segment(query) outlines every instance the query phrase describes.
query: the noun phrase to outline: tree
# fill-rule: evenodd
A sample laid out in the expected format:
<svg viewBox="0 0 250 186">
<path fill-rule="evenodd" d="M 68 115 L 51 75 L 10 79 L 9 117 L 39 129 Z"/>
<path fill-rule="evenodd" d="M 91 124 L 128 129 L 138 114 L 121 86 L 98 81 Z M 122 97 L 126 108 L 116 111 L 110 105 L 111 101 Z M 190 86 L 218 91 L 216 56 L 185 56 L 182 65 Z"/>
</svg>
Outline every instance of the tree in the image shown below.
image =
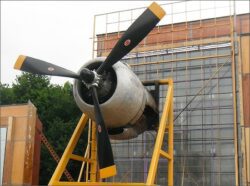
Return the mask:
<svg viewBox="0 0 250 186">
<path fill-rule="evenodd" d="M 6 104 L 26 103 L 30 100 L 37 108 L 37 112 L 39 117 L 43 124 L 43 132 L 58 154 L 61 156 L 72 134 L 77 122 L 82 114 L 76 105 L 73 96 L 72 92 L 73 86 L 68 82 L 65 83 L 64 86 L 50 84 L 50 79 L 46 76 L 39 75 L 35 75 L 28 73 L 24 73 L 16 78 L 16 82 L 12 84 L 12 87 L 6 84 L 0 84 L 1 105 Z M 39 185 L 47 185 L 56 167 L 56 163 L 55 162 L 50 155 L 47 149 L 43 146 L 41 150 L 40 179 Z M 86 142 L 86 138 L 82 138 L 80 142 L 80 147 L 77 151 L 81 151 Z M 68 168 L 73 171 L 72 174 L 74 174 L 74 165 Z"/>
<path fill-rule="evenodd" d="M 15 98 L 14 97 L 13 89 L 11 87 L 10 88 L 8 84 L 4 84 L 0 83 L 0 105 L 6 105 L 14 103 Z"/>
</svg>

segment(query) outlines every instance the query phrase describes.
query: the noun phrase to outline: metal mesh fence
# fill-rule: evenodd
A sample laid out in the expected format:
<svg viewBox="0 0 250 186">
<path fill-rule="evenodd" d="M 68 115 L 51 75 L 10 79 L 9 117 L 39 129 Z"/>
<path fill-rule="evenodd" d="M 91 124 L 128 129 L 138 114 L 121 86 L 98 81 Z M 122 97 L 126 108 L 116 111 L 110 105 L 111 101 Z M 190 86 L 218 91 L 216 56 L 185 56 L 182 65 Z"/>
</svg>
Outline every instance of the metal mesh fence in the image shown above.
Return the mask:
<svg viewBox="0 0 250 186">
<path fill-rule="evenodd" d="M 235 181 L 234 172 L 233 114 L 231 65 L 227 62 L 223 67 L 218 74 L 204 90 L 188 107 L 177 119 L 174 124 L 174 128 L 175 174 L 175 185 L 234 185 Z M 230 60 L 230 43 L 221 48 L 209 49 L 202 52 L 198 51 L 190 51 L 189 56 L 201 57 L 206 52 L 215 55 L 221 54 L 226 56 L 219 58 L 209 58 L 201 60 L 194 60 L 179 62 L 160 63 L 155 65 L 131 65 L 135 73 L 143 80 L 151 80 L 172 77 L 174 81 L 174 112 L 176 116 L 179 113 L 212 75 L 222 64 Z M 135 139 L 127 141 L 113 143 L 114 149 L 114 154 L 118 166 L 119 176 L 114 178 L 115 181 L 125 180 L 123 181 L 144 182 L 146 178 L 152 153 L 156 132 L 147 132 Z M 167 164 L 166 160 L 162 159 L 159 165 L 157 179 L 157 183 L 161 185 L 165 185 L 167 180 Z M 166 86 L 160 87 L 160 95 L 159 110 L 161 111 L 165 100 Z M 186 57 L 186 52 L 175 54 L 177 60 Z M 153 58 L 156 62 L 167 56 L 163 54 Z M 127 59 L 122 61 L 130 63 L 131 59 Z M 146 61 L 152 56 L 146 57 Z"/>
<path fill-rule="evenodd" d="M 170 77 L 174 79 L 174 113 L 176 117 L 217 70 L 218 72 L 215 76 L 187 108 L 176 119 L 174 123 L 174 185 L 186 186 L 201 185 L 231 186 L 235 185 L 235 165 L 234 120 L 233 116 L 235 111 L 233 101 L 234 96 L 232 83 L 235 79 L 232 75 L 232 54 L 233 46 L 234 8 L 232 2 L 202 1 L 181 1 L 183 2 L 167 3 L 162 5 L 168 14 L 143 42 L 130 53 L 121 60 L 128 63 L 141 80 L 147 80 L 164 79 Z M 156 131 L 148 131 L 134 139 L 122 141 L 112 141 L 115 160 L 118 167 L 118 175 L 109 181 L 128 182 L 145 182 L 146 180 L 156 135 Z M 95 17 L 95 27 L 93 42 L 93 57 L 106 56 L 123 32 L 140 14 L 144 8 L 102 14 Z M 157 176 L 157 185 L 167 185 L 167 160 L 160 159 Z M 167 86 L 160 86 L 159 110 L 162 110 L 166 94 Z M 166 140 L 163 147 L 166 148 Z"/>
</svg>

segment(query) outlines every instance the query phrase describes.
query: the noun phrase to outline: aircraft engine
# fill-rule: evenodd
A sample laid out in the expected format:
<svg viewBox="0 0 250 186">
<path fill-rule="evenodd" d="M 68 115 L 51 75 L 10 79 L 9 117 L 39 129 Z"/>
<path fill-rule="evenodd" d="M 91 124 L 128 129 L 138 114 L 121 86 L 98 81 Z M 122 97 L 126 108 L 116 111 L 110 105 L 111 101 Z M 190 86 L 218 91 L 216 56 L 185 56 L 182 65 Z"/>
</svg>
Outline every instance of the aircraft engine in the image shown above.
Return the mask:
<svg viewBox="0 0 250 186">
<path fill-rule="evenodd" d="M 136 137 L 143 132 L 147 130 L 154 129 L 158 123 L 158 115 L 157 106 L 154 99 L 147 89 L 143 85 L 137 76 L 133 72 L 127 64 L 121 62 L 117 62 L 108 70 L 102 75 L 102 81 L 101 86 L 97 88 L 97 92 L 102 113 L 110 138 L 118 140 L 135 138 Z M 74 84 L 73 89 L 75 101 L 82 112 L 86 113 L 93 121 L 95 117 L 94 112 L 94 107 L 91 95 L 86 87 L 78 80 L 74 80 Z M 96 58 L 96 59 L 89 61 L 84 65 L 81 68 L 78 73 L 80 73 L 83 68 L 87 68 L 93 70 L 98 68 L 101 63 L 105 61 L 105 58 Z"/>
<path fill-rule="evenodd" d="M 73 87 L 74 96 L 76 103 L 82 111 L 88 115 L 92 120 L 96 122 L 97 130 L 97 143 L 98 159 L 100 171 L 100 178 L 104 178 L 112 176 L 116 174 L 116 167 L 114 161 L 111 143 L 109 137 L 118 140 L 135 138 L 144 131 L 148 130 L 155 129 L 158 122 L 158 116 L 157 107 L 154 99 L 142 84 L 139 79 L 125 63 L 118 62 L 142 41 L 164 16 L 165 12 L 157 3 L 153 2 L 132 24 L 122 35 L 106 58 L 97 58 L 83 65 L 77 73 L 51 63 L 24 55 L 20 55 L 15 63 L 14 68 L 26 72 L 36 74 L 56 76 L 66 77 L 75 79 Z"/>
</svg>

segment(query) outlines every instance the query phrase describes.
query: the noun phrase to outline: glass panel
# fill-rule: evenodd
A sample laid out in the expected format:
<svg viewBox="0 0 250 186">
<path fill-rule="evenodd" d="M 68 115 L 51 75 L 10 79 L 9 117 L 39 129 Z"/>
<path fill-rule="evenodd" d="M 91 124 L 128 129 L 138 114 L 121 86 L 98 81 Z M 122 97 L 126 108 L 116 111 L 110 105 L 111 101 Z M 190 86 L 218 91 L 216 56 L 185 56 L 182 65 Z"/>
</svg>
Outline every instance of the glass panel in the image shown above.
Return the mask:
<svg viewBox="0 0 250 186">
<path fill-rule="evenodd" d="M 1 154 L 0 159 L 1 157 L 0 162 L 0 183 L 2 183 L 3 170 L 4 164 L 5 154 L 6 140 L 7 132 L 7 128 L 0 128 L 0 144 L 1 152 L 0 156 Z"/>
</svg>

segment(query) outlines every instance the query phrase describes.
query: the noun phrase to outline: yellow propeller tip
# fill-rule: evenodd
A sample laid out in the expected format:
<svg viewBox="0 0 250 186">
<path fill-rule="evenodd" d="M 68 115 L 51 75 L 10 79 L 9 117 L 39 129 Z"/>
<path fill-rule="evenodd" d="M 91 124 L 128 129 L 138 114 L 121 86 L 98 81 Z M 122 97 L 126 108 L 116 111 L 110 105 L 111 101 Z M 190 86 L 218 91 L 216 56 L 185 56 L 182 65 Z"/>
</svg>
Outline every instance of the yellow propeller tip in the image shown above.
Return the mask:
<svg viewBox="0 0 250 186">
<path fill-rule="evenodd" d="M 25 60 L 26 56 L 22 55 L 19 55 L 18 60 L 17 58 L 16 62 L 14 66 L 14 69 L 16 69 L 20 70 Z"/>
<path fill-rule="evenodd" d="M 164 16 L 166 14 L 164 10 L 155 2 L 153 2 L 149 7 L 150 11 L 161 20 Z"/>
<path fill-rule="evenodd" d="M 102 169 L 100 169 L 100 178 L 106 178 L 114 176 L 117 174 L 116 167 L 116 165 L 111 165 L 113 166 L 106 167 Z"/>
</svg>

